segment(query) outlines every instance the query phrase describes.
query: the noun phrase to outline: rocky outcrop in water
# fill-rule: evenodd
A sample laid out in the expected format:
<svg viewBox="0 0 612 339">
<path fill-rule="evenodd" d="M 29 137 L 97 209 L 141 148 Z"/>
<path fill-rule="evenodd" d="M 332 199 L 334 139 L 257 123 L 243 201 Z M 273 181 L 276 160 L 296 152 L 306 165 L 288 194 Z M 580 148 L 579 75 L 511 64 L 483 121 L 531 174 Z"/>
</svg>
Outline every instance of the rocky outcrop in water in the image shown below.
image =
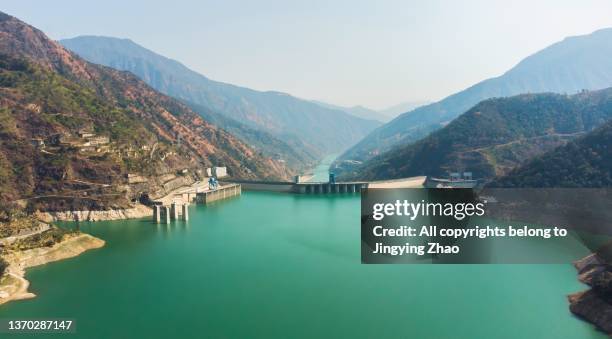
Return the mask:
<svg viewBox="0 0 612 339">
<path fill-rule="evenodd" d="M 579 317 L 593 324 L 608 335 L 612 335 L 612 266 L 598 254 L 592 254 L 574 263 L 579 275 L 579 280 L 592 288 L 589 290 L 573 294 L 568 297 L 570 304 L 570 311 Z"/>
</svg>

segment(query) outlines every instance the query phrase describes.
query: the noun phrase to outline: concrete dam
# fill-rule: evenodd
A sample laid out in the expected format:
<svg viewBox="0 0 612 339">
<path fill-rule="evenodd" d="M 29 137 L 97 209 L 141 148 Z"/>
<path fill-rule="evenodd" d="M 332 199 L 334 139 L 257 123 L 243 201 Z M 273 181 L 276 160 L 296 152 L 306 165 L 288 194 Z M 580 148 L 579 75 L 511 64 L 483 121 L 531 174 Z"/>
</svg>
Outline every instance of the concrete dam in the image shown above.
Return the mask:
<svg viewBox="0 0 612 339">
<path fill-rule="evenodd" d="M 359 193 L 363 189 L 368 188 L 369 182 L 301 182 L 267 181 L 232 180 L 232 183 L 236 183 L 241 185 L 244 190 L 281 192 L 305 194 L 328 194 L 351 193 Z"/>
<path fill-rule="evenodd" d="M 241 195 L 241 185 L 237 184 L 227 184 L 211 189 L 201 182 L 197 183 L 172 194 L 164 199 L 155 201 L 153 207 L 153 220 L 159 223 L 163 221 L 168 224 L 173 220 L 188 220 L 188 206 L 190 203 L 203 204 L 211 203 L 215 201 L 227 199 Z"/>
</svg>

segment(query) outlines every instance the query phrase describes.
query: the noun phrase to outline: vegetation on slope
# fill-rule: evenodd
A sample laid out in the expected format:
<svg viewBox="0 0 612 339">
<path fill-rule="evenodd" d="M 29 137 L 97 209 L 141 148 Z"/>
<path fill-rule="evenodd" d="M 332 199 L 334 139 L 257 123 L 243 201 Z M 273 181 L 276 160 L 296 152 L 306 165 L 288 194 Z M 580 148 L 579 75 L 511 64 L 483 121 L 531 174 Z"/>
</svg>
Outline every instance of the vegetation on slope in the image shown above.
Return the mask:
<svg viewBox="0 0 612 339">
<path fill-rule="evenodd" d="M 266 131 L 254 128 L 233 119 L 222 114 L 211 110 L 204 106 L 187 102 L 186 104 L 190 107 L 207 121 L 224 129 L 249 145 L 263 156 L 273 158 L 284 162 L 293 173 L 300 173 L 305 169 L 309 169 L 317 165 L 317 160 L 322 156 L 317 149 L 310 145 L 303 142 L 298 138 L 291 135 L 287 135 L 282 138 L 277 137 Z"/>
<path fill-rule="evenodd" d="M 130 199 L 137 199 L 140 194 L 165 189 L 166 181 L 181 175 L 193 181 L 201 177 L 205 166 L 226 166 L 233 177 L 254 178 L 288 178 L 288 171 L 282 163 L 263 156 L 225 131 L 207 122 L 182 103 L 157 92 L 131 74 L 85 62 L 46 37 L 43 33 L 6 14 L 0 13 L 0 49 L 4 54 L 0 55 L 0 202 L 16 201 L 33 209 L 55 210 L 78 209 L 102 209 L 127 206 Z M 138 174 L 146 179 L 141 185 L 128 185 L 128 174 Z"/>
<path fill-rule="evenodd" d="M 532 160 L 504 176 L 493 181 L 489 186 L 496 187 L 561 187 L 568 188 L 587 187 L 591 188 L 606 187 L 612 187 L 612 122 L 608 122 L 603 126 L 582 137 Z"/>
<path fill-rule="evenodd" d="M 555 94 L 529 94 L 512 97 L 486 100 L 477 105 L 442 129 L 413 144 L 396 148 L 367 162 L 351 175 L 364 179 L 386 179 L 421 175 L 444 176 L 453 171 L 472 171 L 475 177 L 488 179 L 506 173 L 525 161 L 561 145 L 593 129 L 607 121 L 612 115 L 612 88 L 594 92 L 585 92 L 571 96 Z"/>
</svg>

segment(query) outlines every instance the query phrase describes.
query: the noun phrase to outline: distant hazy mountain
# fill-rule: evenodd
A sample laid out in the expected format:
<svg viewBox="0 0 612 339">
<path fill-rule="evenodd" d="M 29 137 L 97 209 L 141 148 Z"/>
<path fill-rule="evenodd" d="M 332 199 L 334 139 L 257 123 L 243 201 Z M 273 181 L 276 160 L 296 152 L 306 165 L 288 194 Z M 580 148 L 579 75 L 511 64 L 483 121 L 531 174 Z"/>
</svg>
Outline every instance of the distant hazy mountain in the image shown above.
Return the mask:
<svg viewBox="0 0 612 339">
<path fill-rule="evenodd" d="M 129 40 L 106 37 L 84 36 L 60 41 L 64 46 L 90 61 L 118 69 L 132 72 L 156 89 L 171 96 L 204 106 L 254 128 L 262 130 L 282 139 L 288 136 L 298 137 L 305 144 L 313 145 L 319 158 L 322 154 L 342 151 L 354 144 L 381 123 L 376 121 L 360 119 L 342 111 L 326 108 L 306 100 L 302 100 L 285 93 L 273 92 L 262 92 L 211 80 L 204 76 L 189 69 L 180 63 L 157 54 Z"/>
<path fill-rule="evenodd" d="M 249 126 L 208 108 L 202 105 L 185 102 L 190 108 L 201 116 L 207 121 L 215 125 L 224 127 L 222 128 L 245 142 L 263 155 L 273 158 L 280 161 L 284 161 L 286 166 L 294 173 L 298 173 L 301 169 L 311 168 L 317 164 L 317 157 L 318 151 L 311 146 L 304 143 L 294 136 L 287 136 L 281 140 L 268 132 L 258 129 Z"/>
<path fill-rule="evenodd" d="M 413 142 L 442 127 L 477 103 L 488 98 L 510 96 L 523 93 L 549 92 L 564 93 L 574 93 L 584 89 L 595 90 L 612 86 L 612 28 L 600 30 L 588 35 L 567 38 L 544 49 L 526 58 L 513 68 L 501 76 L 483 81 L 465 90 L 452 95 L 438 102 L 427 105 L 401 115 L 390 122 L 378 128 L 344 154 L 341 158 L 349 160 L 364 160 L 386 151 L 397 145 Z"/>
<path fill-rule="evenodd" d="M 369 120 L 374 120 L 383 122 L 387 122 L 398 116 L 399 114 L 407 112 L 417 107 L 427 104 L 428 102 L 423 101 L 415 102 L 405 102 L 379 111 L 358 105 L 357 106 L 347 107 L 339 106 L 319 101 L 313 101 L 313 102 L 328 108 L 339 110 L 346 112 L 357 117 Z"/>
<path fill-rule="evenodd" d="M 414 101 L 410 102 L 404 102 L 387 108 L 382 110 L 379 110 L 378 113 L 386 117 L 388 121 L 389 121 L 395 118 L 399 115 L 410 111 L 416 108 L 426 105 L 430 103 L 429 101 Z"/>
<path fill-rule="evenodd" d="M 584 92 L 570 96 L 559 94 L 527 94 L 506 98 L 487 99 L 475 106 L 443 128 L 421 140 L 409 145 L 399 146 L 390 151 L 367 162 L 352 175 L 362 179 L 388 179 L 421 175 L 444 176 L 453 171 L 470 171 L 478 179 L 489 179 L 506 173 L 528 160 L 551 150 L 596 128 L 612 118 L 612 88 L 593 92 Z"/>
<path fill-rule="evenodd" d="M 368 120 L 373 120 L 381 122 L 385 122 L 389 120 L 387 116 L 380 113 L 374 110 L 360 105 L 348 107 L 339 106 L 316 100 L 312 100 L 312 102 L 319 105 L 330 109 L 343 111 L 357 117 Z"/>
</svg>

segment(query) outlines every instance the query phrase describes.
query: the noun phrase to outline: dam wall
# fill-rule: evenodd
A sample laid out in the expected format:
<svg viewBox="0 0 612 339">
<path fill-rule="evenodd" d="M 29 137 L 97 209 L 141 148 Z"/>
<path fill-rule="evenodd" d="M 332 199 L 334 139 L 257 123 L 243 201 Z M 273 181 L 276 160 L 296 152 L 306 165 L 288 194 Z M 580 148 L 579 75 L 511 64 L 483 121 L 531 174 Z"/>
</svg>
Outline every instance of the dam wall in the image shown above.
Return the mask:
<svg viewBox="0 0 612 339">
<path fill-rule="evenodd" d="M 363 189 L 367 188 L 370 183 L 364 182 L 340 182 L 336 183 L 322 182 L 298 182 L 300 183 L 277 181 L 256 181 L 236 180 L 231 183 L 238 183 L 246 190 L 259 191 L 306 194 L 327 194 L 350 193 L 359 193 Z"/>
<path fill-rule="evenodd" d="M 196 193 L 195 199 L 196 203 L 200 203 L 207 204 L 219 200 L 230 198 L 236 196 L 241 195 L 242 188 L 240 184 L 230 184 L 226 185 L 223 185 L 216 189 Z"/>
<path fill-rule="evenodd" d="M 279 192 L 286 193 L 293 192 L 294 186 L 295 184 L 291 182 L 275 181 L 265 182 L 259 181 L 236 180 L 231 183 L 237 183 L 241 185 L 244 190 L 251 191 L 256 191 Z"/>
</svg>

